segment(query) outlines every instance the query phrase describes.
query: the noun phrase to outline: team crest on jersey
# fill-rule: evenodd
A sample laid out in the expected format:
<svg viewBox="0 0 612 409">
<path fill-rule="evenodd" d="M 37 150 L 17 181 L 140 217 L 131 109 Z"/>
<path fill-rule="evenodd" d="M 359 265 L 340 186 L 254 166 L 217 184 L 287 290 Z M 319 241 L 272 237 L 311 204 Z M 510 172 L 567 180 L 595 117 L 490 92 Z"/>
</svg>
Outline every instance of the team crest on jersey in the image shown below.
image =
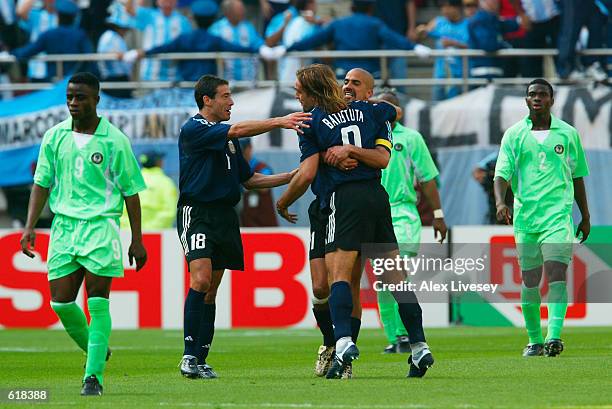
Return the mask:
<svg viewBox="0 0 612 409">
<path fill-rule="evenodd" d="M 103 155 L 100 152 L 96 152 L 92 154 L 91 159 L 91 160 L 94 164 L 98 164 L 102 163 L 103 159 Z"/>
<path fill-rule="evenodd" d="M 401 143 L 397 143 L 394 145 L 394 149 L 397 151 L 402 151 L 403 149 L 403 145 L 399 144 Z"/>
<path fill-rule="evenodd" d="M 234 154 L 236 153 L 236 149 L 234 145 L 233 141 L 229 140 L 231 141 L 228 141 L 228 147 L 231 153 Z"/>
<path fill-rule="evenodd" d="M 564 152 L 564 148 L 563 145 L 559 144 L 554 147 L 554 151 L 558 154 L 562 154 Z"/>
</svg>

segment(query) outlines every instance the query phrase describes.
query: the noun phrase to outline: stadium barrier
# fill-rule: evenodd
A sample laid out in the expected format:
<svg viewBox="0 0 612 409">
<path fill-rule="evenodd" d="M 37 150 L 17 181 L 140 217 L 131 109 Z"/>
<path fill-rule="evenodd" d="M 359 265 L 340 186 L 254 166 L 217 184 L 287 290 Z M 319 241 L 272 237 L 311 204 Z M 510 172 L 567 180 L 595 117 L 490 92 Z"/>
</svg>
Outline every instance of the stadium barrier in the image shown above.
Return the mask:
<svg viewBox="0 0 612 409">
<path fill-rule="evenodd" d="M 315 324 L 311 311 L 311 287 L 308 263 L 309 230 L 304 228 L 242 229 L 245 257 L 245 271 L 228 271 L 218 292 L 216 326 L 221 328 L 271 327 L 276 328 L 313 328 Z M 188 274 L 179 240 L 174 230 L 144 233 L 144 244 L 148 251 L 148 262 L 140 272 L 136 272 L 124 258 L 125 277 L 114 281 L 111 296 L 111 311 L 114 327 L 127 329 L 142 328 L 156 328 L 175 329 L 182 328 L 183 301 L 188 287 Z M 21 231 L 0 229 L 0 328 L 59 328 L 61 324 L 49 304 L 50 299 L 46 271 L 47 248 L 49 241 L 49 232 L 44 230 L 38 232 L 36 243 L 38 257 L 32 260 L 21 254 L 19 243 Z M 489 304 L 481 301 L 466 303 L 456 300 L 450 302 L 422 303 L 426 327 L 444 327 L 450 325 L 449 312 L 463 323 L 473 325 L 507 325 L 522 326 L 523 322 L 516 293 L 520 290 L 520 277 L 516 269 L 516 258 L 512 251 L 512 231 L 509 227 L 467 226 L 453 228 L 451 237 L 454 243 L 487 243 L 495 239 L 505 241 L 510 252 L 490 257 L 502 273 L 495 279 L 502 286 L 504 299 L 501 303 Z M 612 325 L 611 304 L 573 304 L 569 306 L 567 325 Z M 364 308 L 362 326 L 367 328 L 380 327 L 374 293 L 369 284 L 372 276 L 367 273 L 362 282 L 362 297 Z M 610 264 L 598 259 L 577 257 L 581 269 Z M 594 236 L 610 242 L 612 227 L 594 228 Z M 422 243 L 435 243 L 431 229 L 423 229 Z M 129 244 L 129 232 L 123 232 L 123 254 L 126 255 Z M 86 306 L 82 291 L 77 298 L 79 305 Z M 572 268 L 569 281 L 575 276 Z"/>
<path fill-rule="evenodd" d="M 384 82 L 392 86 L 461 85 L 463 92 L 467 92 L 471 86 L 479 86 L 491 83 L 500 84 L 525 84 L 525 78 L 503 77 L 490 80 L 469 77 L 469 57 L 515 58 L 536 56 L 551 58 L 559 54 L 557 49 L 521 49 L 503 49 L 492 53 L 474 49 L 459 49 L 431 50 L 430 59 L 437 57 L 460 57 L 462 61 L 462 78 L 390 78 L 389 59 L 399 57 L 408 58 L 408 63 L 419 58 L 414 51 L 398 50 L 376 50 L 348 51 L 330 50 L 291 52 L 286 54 L 287 57 L 299 58 L 302 63 L 313 59 L 326 60 L 348 58 L 364 58 L 379 59 L 381 68 L 381 80 L 375 81 L 379 85 Z M 166 60 L 216 60 L 217 72 L 223 72 L 223 61 L 226 59 L 251 57 L 257 54 L 226 52 L 195 52 L 193 53 L 163 53 L 147 57 L 151 59 Z M 116 60 L 116 53 L 94 53 L 90 54 L 70 54 L 40 55 L 31 59 L 39 61 L 56 62 L 57 81 L 64 76 L 62 62 L 72 61 L 93 62 L 111 61 Z M 125 82 L 103 82 L 101 87 L 109 89 L 156 89 L 170 87 L 193 87 L 193 81 L 141 81 L 139 77 L 139 69 L 135 69 L 135 81 Z M 293 82 L 282 83 L 276 80 L 263 80 L 263 73 L 261 63 L 259 77 L 254 81 L 232 81 L 233 86 L 246 88 L 276 86 L 293 86 Z M 0 91 L 20 91 L 45 89 L 51 87 L 52 83 L 9 83 L 0 85 Z M 576 54 L 584 56 L 612 56 L 612 48 L 578 50 Z M 14 56 L 0 56 L 0 64 L 17 62 Z M 553 78 L 552 83 L 576 83 L 576 81 L 563 81 L 558 78 Z M 587 83 L 591 81 L 586 79 L 578 82 Z"/>
</svg>

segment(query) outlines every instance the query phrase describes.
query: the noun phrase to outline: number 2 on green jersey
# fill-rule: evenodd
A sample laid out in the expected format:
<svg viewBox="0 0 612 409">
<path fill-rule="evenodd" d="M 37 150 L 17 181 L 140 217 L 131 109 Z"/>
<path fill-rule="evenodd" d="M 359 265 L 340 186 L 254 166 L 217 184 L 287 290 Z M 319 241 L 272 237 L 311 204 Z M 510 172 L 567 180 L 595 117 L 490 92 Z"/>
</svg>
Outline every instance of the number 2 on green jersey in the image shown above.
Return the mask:
<svg viewBox="0 0 612 409">
<path fill-rule="evenodd" d="M 546 153 L 544 152 L 539 152 L 538 156 L 539 158 L 539 167 L 540 171 L 542 171 L 546 170 L 546 163 L 545 165 L 546 157 Z"/>
</svg>

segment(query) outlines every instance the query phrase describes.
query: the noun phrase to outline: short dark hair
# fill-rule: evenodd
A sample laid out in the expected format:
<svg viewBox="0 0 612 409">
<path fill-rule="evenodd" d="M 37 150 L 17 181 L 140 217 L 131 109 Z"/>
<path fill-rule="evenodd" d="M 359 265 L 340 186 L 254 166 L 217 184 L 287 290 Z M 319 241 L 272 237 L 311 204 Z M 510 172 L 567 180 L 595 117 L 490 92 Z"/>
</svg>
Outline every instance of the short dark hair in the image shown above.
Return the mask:
<svg viewBox="0 0 612 409">
<path fill-rule="evenodd" d="M 550 94 L 551 98 L 555 97 L 554 96 L 553 88 L 551 84 L 547 81 L 546 80 L 541 78 L 538 78 L 533 80 L 527 85 L 526 92 L 527 96 L 529 91 L 530 86 L 535 85 L 544 85 L 548 87 Z"/>
<path fill-rule="evenodd" d="M 383 90 L 377 97 L 377 99 L 387 101 L 397 106 L 400 106 L 400 102 L 398 97 L 397 96 L 394 91 L 388 90 Z"/>
<path fill-rule="evenodd" d="M 203 101 L 203 97 L 207 96 L 212 99 L 214 99 L 217 91 L 217 88 L 222 85 L 229 85 L 228 81 L 224 79 L 217 77 L 213 75 L 203 75 L 197 82 L 194 89 L 194 97 L 197 105 L 199 109 L 202 109 L 204 105 Z"/>
<path fill-rule="evenodd" d="M 61 26 L 72 26 L 74 23 L 76 16 L 71 14 L 62 13 L 58 13 L 58 25 Z"/>
<path fill-rule="evenodd" d="M 448 5 L 448 6 L 461 8 L 463 4 L 462 1 L 463 0 L 446 0 L 442 2 L 442 5 Z"/>
<path fill-rule="evenodd" d="M 310 5 L 310 2 L 311 4 L 313 0 L 293 0 L 293 4 L 294 6 L 298 11 L 302 11 L 306 9 L 306 7 Z"/>
<path fill-rule="evenodd" d="M 216 16 L 197 16 L 193 15 L 194 19 L 198 28 L 203 29 L 208 29 L 215 21 L 216 20 Z"/>
<path fill-rule="evenodd" d="M 367 0 L 353 0 L 351 8 L 352 12 L 356 13 L 369 14 L 374 12 L 376 8 L 376 4 Z"/>
<path fill-rule="evenodd" d="M 100 91 L 100 83 L 97 77 L 93 74 L 89 72 L 78 72 L 73 75 L 69 79 L 68 83 L 80 84 L 84 84 L 96 91 L 96 94 Z"/>
</svg>

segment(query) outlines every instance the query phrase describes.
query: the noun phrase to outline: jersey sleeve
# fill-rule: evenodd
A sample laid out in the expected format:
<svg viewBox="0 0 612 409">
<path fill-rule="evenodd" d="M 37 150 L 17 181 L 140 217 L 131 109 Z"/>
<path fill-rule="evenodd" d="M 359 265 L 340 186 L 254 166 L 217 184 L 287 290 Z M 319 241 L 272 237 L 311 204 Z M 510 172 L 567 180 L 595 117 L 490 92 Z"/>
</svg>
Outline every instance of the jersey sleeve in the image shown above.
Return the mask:
<svg viewBox="0 0 612 409">
<path fill-rule="evenodd" d="M 41 144 L 34 176 L 34 183 L 44 188 L 50 188 L 55 178 L 55 153 L 50 143 L 51 134 L 49 130 L 44 136 Z"/>
<path fill-rule="evenodd" d="M 144 30 L 148 24 L 152 21 L 154 12 L 152 8 L 146 7 L 138 7 L 136 11 L 136 15 L 134 16 L 134 20 L 137 30 Z"/>
<path fill-rule="evenodd" d="M 118 142 L 116 153 L 111 164 L 111 170 L 115 185 L 124 197 L 128 197 L 136 194 L 146 189 L 146 185 L 128 139 L 125 137 Z"/>
<path fill-rule="evenodd" d="M 570 145 L 569 156 L 569 162 L 572 174 L 572 178 L 578 178 L 590 175 L 587 162 L 585 154 L 581 142 L 580 137 L 577 131 L 574 131 L 572 137 Z"/>
<path fill-rule="evenodd" d="M 203 119 L 197 119 L 191 118 L 190 123 L 182 129 L 183 136 L 182 140 L 185 151 L 192 152 L 201 152 L 207 150 L 223 151 L 228 138 L 228 132 L 232 125 L 217 123 L 213 124 Z"/>
<path fill-rule="evenodd" d="M 509 182 L 514 173 L 516 168 L 516 160 L 515 155 L 513 151 L 512 140 L 512 136 L 507 130 L 502 139 L 499 153 L 495 167 L 495 178 L 500 177 Z"/>
<path fill-rule="evenodd" d="M 415 141 L 413 148 L 410 152 L 411 159 L 414 165 L 416 178 L 420 182 L 426 182 L 431 180 L 438 176 L 439 172 L 435 164 L 428 148 L 422 136 L 419 134 Z"/>
<path fill-rule="evenodd" d="M 267 38 L 278 32 L 283 25 L 284 21 L 284 13 L 278 13 L 271 19 L 265 31 L 265 38 Z"/>
<path fill-rule="evenodd" d="M 376 120 L 380 122 L 388 121 L 391 122 L 395 122 L 397 114 L 396 110 L 394 106 L 385 102 L 381 102 L 372 105 L 374 115 Z"/>
<path fill-rule="evenodd" d="M 380 127 L 380 132 L 376 135 L 375 144 L 377 146 L 382 146 L 388 150 L 391 154 L 392 147 L 393 145 L 391 124 L 387 121 L 385 121 L 384 125 Z"/>
<path fill-rule="evenodd" d="M 245 159 L 242 153 L 240 146 L 236 142 L 236 152 L 238 167 L 238 171 L 240 183 L 244 183 L 245 182 L 252 177 L 254 173 L 251 168 L 249 164 Z"/>
<path fill-rule="evenodd" d="M 264 43 L 264 40 L 259 34 L 255 28 L 251 23 L 248 23 L 248 27 L 249 37 L 250 39 L 249 46 L 255 49 L 259 49 Z"/>
<path fill-rule="evenodd" d="M 299 147 L 301 154 L 300 158 L 300 162 L 302 162 L 311 156 L 315 154 L 319 153 L 319 148 L 314 136 L 310 128 L 303 129 L 304 133 L 299 135 Z"/>
<path fill-rule="evenodd" d="M 434 22 L 432 30 L 427 33 L 427 37 L 434 39 L 438 39 L 442 37 L 442 34 L 440 28 L 441 17 L 439 16 L 434 19 Z"/>
</svg>

